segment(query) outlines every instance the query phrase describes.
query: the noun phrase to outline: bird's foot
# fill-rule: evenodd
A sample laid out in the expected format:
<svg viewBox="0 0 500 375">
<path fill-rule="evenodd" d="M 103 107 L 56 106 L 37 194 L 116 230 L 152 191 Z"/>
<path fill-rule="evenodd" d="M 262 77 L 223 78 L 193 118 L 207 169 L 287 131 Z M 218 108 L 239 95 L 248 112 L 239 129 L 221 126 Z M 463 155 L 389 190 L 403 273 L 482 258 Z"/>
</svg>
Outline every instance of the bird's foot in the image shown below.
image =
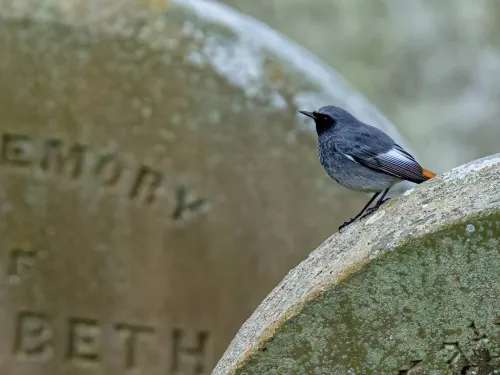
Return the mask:
<svg viewBox="0 0 500 375">
<path fill-rule="evenodd" d="M 382 201 L 378 203 L 373 207 L 366 210 L 365 213 L 361 218 L 362 219 L 368 216 L 376 211 L 386 202 L 392 198 L 387 198 Z"/>
<path fill-rule="evenodd" d="M 355 218 L 350 219 L 349 221 L 345 222 L 338 228 L 339 230 L 340 231 L 352 223 L 357 219 Z"/>
<path fill-rule="evenodd" d="M 378 203 L 373 207 L 370 208 L 365 211 L 364 215 L 362 215 L 359 219 L 362 219 L 368 216 L 378 210 L 382 204 L 383 205 L 386 202 L 392 198 L 387 198 L 382 201 Z M 345 222 L 339 227 L 339 231 L 340 231 L 358 219 L 358 216 L 354 218 L 351 218 L 349 221 Z"/>
<path fill-rule="evenodd" d="M 377 205 L 373 207 L 366 210 L 365 214 L 362 217 L 361 215 L 361 219 L 362 219 L 370 215 L 376 211 L 380 208 L 380 205 Z"/>
</svg>

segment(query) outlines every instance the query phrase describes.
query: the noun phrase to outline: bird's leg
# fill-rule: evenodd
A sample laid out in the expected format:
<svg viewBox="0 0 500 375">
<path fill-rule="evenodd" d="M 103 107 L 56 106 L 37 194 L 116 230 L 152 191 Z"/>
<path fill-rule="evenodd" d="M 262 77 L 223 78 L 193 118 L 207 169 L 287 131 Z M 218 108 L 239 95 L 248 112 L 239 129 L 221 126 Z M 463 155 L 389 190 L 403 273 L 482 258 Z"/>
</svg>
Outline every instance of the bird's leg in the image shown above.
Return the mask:
<svg viewBox="0 0 500 375">
<path fill-rule="evenodd" d="M 386 189 L 383 194 L 380 198 L 378 202 L 377 200 L 377 204 L 379 207 L 386 202 L 392 198 L 388 198 L 384 199 L 385 195 L 388 193 L 389 189 Z"/>
<path fill-rule="evenodd" d="M 388 192 L 389 192 L 390 188 L 387 189 L 383 191 L 381 196 L 377 202 L 376 206 L 380 206 L 379 207 L 387 201 L 391 199 L 391 198 L 384 199 Z"/>
<path fill-rule="evenodd" d="M 343 223 L 339 228 L 339 230 L 340 230 L 347 226 L 359 218 L 367 209 L 371 204 L 377 197 L 380 193 L 381 192 L 378 192 L 373 195 L 373 196 L 369 201 L 364 207 L 358 215 L 348 221 Z"/>
<path fill-rule="evenodd" d="M 375 206 L 367 210 L 365 214 L 361 217 L 363 218 L 370 215 L 371 214 L 379 209 L 381 205 L 390 199 L 391 198 L 384 199 L 390 188 L 387 189 L 383 191 L 381 196 L 377 202 Z"/>
</svg>

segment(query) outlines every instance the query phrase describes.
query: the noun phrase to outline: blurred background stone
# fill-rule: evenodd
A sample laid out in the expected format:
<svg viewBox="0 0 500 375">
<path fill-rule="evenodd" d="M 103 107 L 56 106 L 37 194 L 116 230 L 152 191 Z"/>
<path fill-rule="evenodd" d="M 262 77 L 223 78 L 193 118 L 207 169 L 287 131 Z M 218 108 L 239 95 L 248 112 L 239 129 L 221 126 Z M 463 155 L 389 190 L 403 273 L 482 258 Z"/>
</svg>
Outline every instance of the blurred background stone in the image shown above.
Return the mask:
<svg viewBox="0 0 500 375">
<path fill-rule="evenodd" d="M 463 163 L 498 151 L 500 106 L 500 2 L 484 0 L 472 1 L 465 0 L 417 1 L 383 0 L 369 2 L 362 0 L 220 0 L 247 14 L 256 17 L 304 46 L 335 68 L 392 120 L 414 148 L 424 164 L 441 172 Z"/>
<path fill-rule="evenodd" d="M 1 374 L 120 374 L 130 371 L 143 374 L 208 374 L 240 325 L 275 284 L 313 248 L 364 204 L 366 197 L 336 186 L 325 174 L 317 160 L 315 136 L 308 121 L 297 115 L 297 109 L 310 109 L 331 103 L 344 106 L 362 119 L 382 128 L 401 141 L 394 127 L 332 70 L 308 53 L 271 30 L 214 3 L 200 1 L 30 0 L 0 0 L 0 113 L 1 117 L 0 220 L 0 331 Z"/>
</svg>

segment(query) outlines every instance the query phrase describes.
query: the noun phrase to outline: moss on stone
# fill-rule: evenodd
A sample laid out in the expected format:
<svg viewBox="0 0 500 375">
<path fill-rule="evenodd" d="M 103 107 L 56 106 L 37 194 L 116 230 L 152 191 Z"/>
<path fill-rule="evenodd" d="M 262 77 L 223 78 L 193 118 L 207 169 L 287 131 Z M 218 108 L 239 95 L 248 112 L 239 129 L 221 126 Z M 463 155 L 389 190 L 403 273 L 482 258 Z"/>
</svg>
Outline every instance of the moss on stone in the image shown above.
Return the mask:
<svg viewBox="0 0 500 375">
<path fill-rule="evenodd" d="M 500 313 L 498 302 L 500 298 L 500 213 L 496 212 L 467 219 L 418 238 L 412 238 L 392 250 L 384 251 L 375 259 L 338 280 L 336 284 L 309 300 L 293 315 L 283 315 L 273 328 L 271 334 L 262 336 L 257 350 L 233 373 L 238 374 L 397 374 L 410 368 L 417 361 L 423 372 L 431 374 L 459 374 L 468 367 L 477 367 L 480 374 L 496 365 L 496 359 L 485 360 L 496 355 L 500 341 L 500 328 L 497 323 Z"/>
</svg>

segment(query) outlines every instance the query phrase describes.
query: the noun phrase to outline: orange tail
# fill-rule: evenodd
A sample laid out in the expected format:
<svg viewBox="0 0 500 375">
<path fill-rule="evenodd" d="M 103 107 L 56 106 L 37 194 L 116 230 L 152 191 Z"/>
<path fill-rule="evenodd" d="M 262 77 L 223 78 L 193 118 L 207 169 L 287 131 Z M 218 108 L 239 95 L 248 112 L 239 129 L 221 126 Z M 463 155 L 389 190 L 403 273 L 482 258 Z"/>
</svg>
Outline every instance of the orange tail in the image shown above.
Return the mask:
<svg viewBox="0 0 500 375">
<path fill-rule="evenodd" d="M 428 179 L 430 179 L 436 176 L 436 174 L 422 167 L 422 171 L 424 176 Z"/>
</svg>

